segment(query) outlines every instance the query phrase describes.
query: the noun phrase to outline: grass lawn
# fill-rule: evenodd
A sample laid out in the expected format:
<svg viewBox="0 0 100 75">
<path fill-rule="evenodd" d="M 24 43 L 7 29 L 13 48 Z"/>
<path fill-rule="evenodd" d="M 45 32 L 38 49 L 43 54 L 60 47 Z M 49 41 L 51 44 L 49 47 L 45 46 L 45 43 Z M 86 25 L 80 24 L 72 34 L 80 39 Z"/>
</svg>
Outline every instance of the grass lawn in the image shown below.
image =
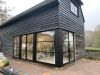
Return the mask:
<svg viewBox="0 0 100 75">
<path fill-rule="evenodd" d="M 88 47 L 86 47 L 85 50 L 91 50 L 96 51 L 100 51 L 100 48 Z"/>
</svg>

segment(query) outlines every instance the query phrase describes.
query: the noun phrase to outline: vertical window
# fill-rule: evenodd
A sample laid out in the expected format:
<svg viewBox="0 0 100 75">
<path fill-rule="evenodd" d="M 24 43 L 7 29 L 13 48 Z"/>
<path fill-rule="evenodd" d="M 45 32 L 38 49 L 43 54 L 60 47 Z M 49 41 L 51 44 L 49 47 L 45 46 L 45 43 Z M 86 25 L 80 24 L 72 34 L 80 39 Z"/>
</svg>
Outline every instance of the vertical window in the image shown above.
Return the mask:
<svg viewBox="0 0 100 75">
<path fill-rule="evenodd" d="M 63 32 L 63 64 L 68 63 L 72 61 L 74 61 L 75 55 L 74 46 L 74 42 L 73 33 L 68 32 L 64 31 Z"/>
<path fill-rule="evenodd" d="M 74 45 L 74 38 L 73 33 L 69 33 L 69 37 L 70 49 L 70 61 L 74 61 L 75 56 Z"/>
<path fill-rule="evenodd" d="M 19 37 L 17 36 L 13 38 L 15 39 L 13 41 L 14 49 L 14 57 L 17 57 L 18 59 L 19 55 Z"/>
<path fill-rule="evenodd" d="M 26 35 L 23 35 L 22 38 L 21 51 L 21 58 L 25 59 L 26 57 Z"/>
<path fill-rule="evenodd" d="M 0 38 L 0 53 L 2 50 L 2 42 Z"/>
<path fill-rule="evenodd" d="M 63 63 L 68 63 L 69 61 L 69 60 L 68 47 L 68 41 L 69 35 L 68 37 L 68 32 L 63 31 L 63 38 L 62 36 L 63 40 Z"/>
<path fill-rule="evenodd" d="M 48 63 L 55 64 L 55 52 L 54 43 L 54 39 L 55 31 L 48 31 L 46 32 L 42 32 L 37 34 L 37 61 L 44 62 Z"/>
<path fill-rule="evenodd" d="M 27 59 L 32 60 L 33 60 L 33 34 L 28 34 L 27 37 Z"/>
<path fill-rule="evenodd" d="M 71 4 L 71 12 L 78 16 L 78 8 L 72 1 Z"/>
</svg>

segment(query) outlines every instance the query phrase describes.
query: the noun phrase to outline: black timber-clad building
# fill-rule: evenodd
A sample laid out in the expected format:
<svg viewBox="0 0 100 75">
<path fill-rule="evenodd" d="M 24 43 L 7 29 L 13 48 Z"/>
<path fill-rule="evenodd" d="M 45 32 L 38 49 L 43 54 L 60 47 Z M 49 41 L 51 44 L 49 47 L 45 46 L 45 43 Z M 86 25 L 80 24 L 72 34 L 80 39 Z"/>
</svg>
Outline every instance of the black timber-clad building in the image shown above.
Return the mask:
<svg viewBox="0 0 100 75">
<path fill-rule="evenodd" d="M 41 3 L 22 13 L 16 16 L 10 20 L 6 22 L 0 26 L 0 50 L 6 55 L 10 57 L 27 60 L 29 60 L 33 62 L 39 62 L 44 63 L 51 64 L 57 67 L 61 67 L 65 65 L 64 64 L 70 63 L 77 60 L 81 58 L 85 55 L 85 51 L 84 46 L 85 48 L 84 37 L 84 22 L 85 22 L 81 7 L 83 4 L 81 0 L 46 0 Z"/>
</svg>

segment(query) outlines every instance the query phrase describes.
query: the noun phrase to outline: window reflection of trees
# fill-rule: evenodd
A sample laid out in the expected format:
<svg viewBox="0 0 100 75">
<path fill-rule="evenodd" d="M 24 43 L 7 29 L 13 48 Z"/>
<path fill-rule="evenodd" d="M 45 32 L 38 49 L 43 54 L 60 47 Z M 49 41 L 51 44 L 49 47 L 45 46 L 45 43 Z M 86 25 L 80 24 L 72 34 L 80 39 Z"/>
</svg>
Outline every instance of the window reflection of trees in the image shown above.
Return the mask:
<svg viewBox="0 0 100 75">
<path fill-rule="evenodd" d="M 19 55 L 19 37 L 17 37 L 19 36 L 15 37 L 13 41 L 14 47 L 14 57 L 17 57 L 18 59 Z"/>
<path fill-rule="evenodd" d="M 26 35 L 24 35 L 23 34 L 22 39 L 21 52 L 21 58 L 25 59 L 26 57 Z"/>
<path fill-rule="evenodd" d="M 50 31 L 46 32 L 38 33 L 37 38 L 37 60 L 43 62 L 55 64 L 55 54 L 54 41 L 54 36 L 55 32 L 53 31 Z"/>
<path fill-rule="evenodd" d="M 28 36 L 27 34 L 27 59 L 32 60 L 33 58 L 33 34 L 29 34 Z"/>
<path fill-rule="evenodd" d="M 74 46 L 73 42 L 74 44 L 73 39 L 73 33 L 68 32 L 64 31 L 63 32 L 63 62 L 64 64 L 69 62 L 69 58 L 72 62 L 74 59 L 74 49 L 72 48 L 74 48 L 73 44 Z M 69 53 L 68 48 L 70 48 L 70 52 Z M 70 59 L 69 57 L 70 54 Z M 68 45 L 68 43 L 69 43 L 69 44 Z"/>
<path fill-rule="evenodd" d="M 68 53 L 68 32 L 63 31 L 63 38 L 62 36 L 63 40 L 63 63 L 65 63 L 69 62 Z"/>
</svg>

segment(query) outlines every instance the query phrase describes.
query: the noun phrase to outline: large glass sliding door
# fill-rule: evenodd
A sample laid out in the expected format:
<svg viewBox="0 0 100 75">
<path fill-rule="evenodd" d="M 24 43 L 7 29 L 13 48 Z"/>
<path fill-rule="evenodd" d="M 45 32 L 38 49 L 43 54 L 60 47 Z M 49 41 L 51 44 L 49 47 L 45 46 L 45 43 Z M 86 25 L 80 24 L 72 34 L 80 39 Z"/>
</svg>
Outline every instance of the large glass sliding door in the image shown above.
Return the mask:
<svg viewBox="0 0 100 75">
<path fill-rule="evenodd" d="M 37 61 L 48 63 L 55 64 L 55 53 L 54 40 L 55 31 L 45 31 L 47 32 L 42 32 L 37 34 L 37 52 L 36 50 L 37 55 L 36 53 L 37 57 L 36 55 Z"/>
<path fill-rule="evenodd" d="M 74 45 L 74 37 L 73 33 L 68 32 L 64 31 L 63 32 L 63 38 L 62 36 L 63 40 L 63 64 L 71 62 L 75 60 L 75 56 Z"/>
<path fill-rule="evenodd" d="M 49 31 L 41 32 L 33 34 L 28 34 L 14 37 L 14 57 L 20 58 L 28 60 L 32 60 L 42 62 L 51 64 L 55 64 L 56 65 L 57 63 L 57 66 L 72 62 L 73 61 L 75 60 L 75 56 L 74 43 L 74 34 L 70 32 L 59 30 L 55 32 L 55 30 L 51 31 Z M 58 35 L 59 34 L 61 35 Z"/>
</svg>

